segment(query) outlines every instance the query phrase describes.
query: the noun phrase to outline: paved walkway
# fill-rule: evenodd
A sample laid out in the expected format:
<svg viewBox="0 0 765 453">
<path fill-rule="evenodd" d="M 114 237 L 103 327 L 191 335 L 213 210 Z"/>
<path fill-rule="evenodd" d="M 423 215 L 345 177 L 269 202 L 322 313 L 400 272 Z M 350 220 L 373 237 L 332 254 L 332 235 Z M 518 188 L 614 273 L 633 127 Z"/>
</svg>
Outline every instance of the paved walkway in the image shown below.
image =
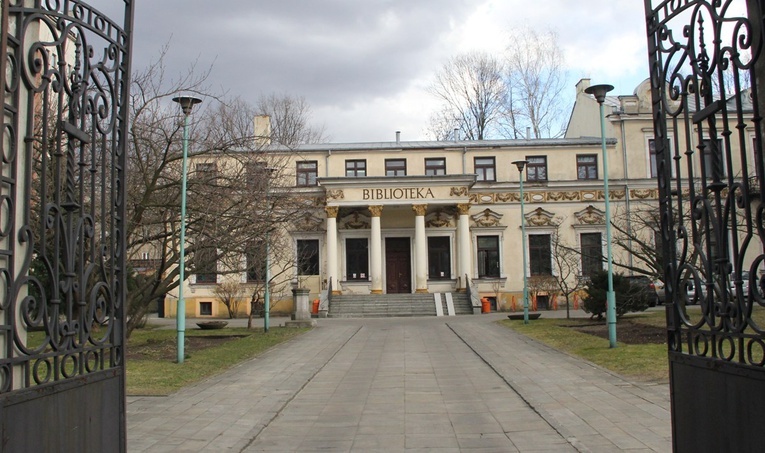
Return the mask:
<svg viewBox="0 0 765 453">
<path fill-rule="evenodd" d="M 643 385 L 630 382 L 590 364 L 561 353 L 492 323 L 504 314 L 438 318 L 322 319 L 314 330 L 218 376 L 165 397 L 128 397 L 128 450 L 132 452 L 387 451 L 412 450 L 518 452 L 666 452 L 671 450 L 669 399 L 667 385 Z"/>
</svg>

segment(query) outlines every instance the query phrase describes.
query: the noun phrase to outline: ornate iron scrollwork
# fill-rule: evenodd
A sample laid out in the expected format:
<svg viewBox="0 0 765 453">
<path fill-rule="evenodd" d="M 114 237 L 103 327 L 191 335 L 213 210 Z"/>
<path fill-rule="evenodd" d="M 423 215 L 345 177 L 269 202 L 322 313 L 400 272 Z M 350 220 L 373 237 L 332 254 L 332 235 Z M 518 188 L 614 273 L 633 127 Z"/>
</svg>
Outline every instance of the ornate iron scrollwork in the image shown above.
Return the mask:
<svg viewBox="0 0 765 453">
<path fill-rule="evenodd" d="M 0 362 L 0 392 L 68 379 L 123 365 L 124 304 L 126 287 L 124 242 L 125 220 L 126 124 L 130 64 L 127 34 L 122 28 L 98 11 L 79 1 L 36 1 L 34 7 L 21 0 L 12 1 L 8 11 L 10 27 L 6 32 L 3 130 L 0 241 L 0 278 L 3 291 L 0 307 L 0 344 L 4 349 Z M 126 0 L 127 21 L 132 20 L 132 5 Z"/>
<path fill-rule="evenodd" d="M 753 23 L 747 16 L 743 2 L 723 1 L 663 1 L 652 7 L 652 0 L 646 0 L 649 56 L 660 205 L 667 300 L 673 303 L 668 311 L 669 346 L 671 351 L 758 367 L 765 363 L 764 328 L 755 322 L 751 313 L 765 304 L 757 277 L 765 271 L 763 212 L 764 191 L 760 181 L 765 174 L 763 168 L 761 104 L 754 69 L 762 48 L 761 16 Z M 686 308 L 695 302 L 701 306 L 700 313 Z M 747 273 L 751 276 L 751 284 L 741 277 Z"/>
</svg>

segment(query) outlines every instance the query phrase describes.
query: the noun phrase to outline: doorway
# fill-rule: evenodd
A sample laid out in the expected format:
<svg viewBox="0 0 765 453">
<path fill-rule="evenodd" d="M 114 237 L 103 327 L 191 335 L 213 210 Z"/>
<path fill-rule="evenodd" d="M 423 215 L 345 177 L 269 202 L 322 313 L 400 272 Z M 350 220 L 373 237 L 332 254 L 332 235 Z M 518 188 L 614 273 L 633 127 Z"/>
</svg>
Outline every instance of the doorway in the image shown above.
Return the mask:
<svg viewBox="0 0 765 453">
<path fill-rule="evenodd" d="M 399 293 L 411 293 L 411 259 L 410 238 L 386 238 L 386 293 L 390 294 Z"/>
</svg>

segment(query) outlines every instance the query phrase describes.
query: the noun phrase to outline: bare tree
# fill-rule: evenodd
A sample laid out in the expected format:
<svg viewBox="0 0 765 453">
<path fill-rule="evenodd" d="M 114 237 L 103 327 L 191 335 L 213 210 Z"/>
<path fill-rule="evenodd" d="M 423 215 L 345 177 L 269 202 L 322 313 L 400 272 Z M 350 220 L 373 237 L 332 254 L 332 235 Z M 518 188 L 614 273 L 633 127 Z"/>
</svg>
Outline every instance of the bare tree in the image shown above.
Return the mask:
<svg viewBox="0 0 765 453">
<path fill-rule="evenodd" d="M 212 276 L 209 283 L 215 284 L 220 274 L 244 272 L 242 253 L 247 243 L 264 236 L 266 229 L 292 221 L 295 213 L 304 210 L 303 199 L 290 196 L 288 188 L 280 186 L 279 180 L 288 171 L 286 157 L 280 160 L 267 150 L 256 147 L 252 112 L 256 110 L 237 99 L 227 101 L 211 93 L 205 84 L 208 72 L 195 73 L 195 68 L 176 80 L 166 80 L 161 55 L 158 61 L 133 77 L 131 96 L 131 126 L 129 132 L 129 173 L 127 203 L 128 225 L 126 236 L 129 261 L 139 257 L 143 250 L 151 250 L 154 254 L 151 268 L 130 277 L 128 299 L 128 336 L 146 314 L 150 302 L 161 298 L 179 285 L 180 217 L 182 143 L 182 115 L 172 98 L 182 94 L 194 94 L 206 100 L 190 117 L 189 166 L 187 193 L 187 238 L 185 246 L 187 274 Z M 261 207 L 268 187 L 277 188 L 278 195 L 270 196 L 273 215 L 264 216 Z"/>
<path fill-rule="evenodd" d="M 544 295 L 549 297 L 549 301 L 552 302 L 553 297 L 558 293 L 558 285 L 556 277 L 551 274 L 547 275 L 542 274 L 538 275 L 532 275 L 527 279 L 528 293 L 535 302 L 540 295 Z"/>
<path fill-rule="evenodd" d="M 240 282 L 229 280 L 227 280 L 215 286 L 213 292 L 216 297 L 227 309 L 230 320 L 237 317 L 242 302 L 242 298 L 245 294 L 244 288 Z"/>
<path fill-rule="evenodd" d="M 525 137 L 525 129 L 529 126 L 534 138 L 557 137 L 563 134 L 565 126 L 564 122 L 566 105 L 563 94 L 567 84 L 563 53 L 558 44 L 557 34 L 550 30 L 541 32 L 525 27 L 511 31 L 510 43 L 506 51 L 506 74 L 509 93 L 507 97 L 508 103 L 505 109 L 507 116 L 506 124 L 514 139 Z"/>
<path fill-rule="evenodd" d="M 580 290 L 584 287 L 584 280 L 581 273 L 581 253 L 577 250 L 564 243 L 559 233 L 560 223 L 556 227 L 556 229 L 551 238 L 551 250 L 554 266 L 557 272 L 555 279 L 558 292 L 565 298 L 566 304 L 566 313 L 567 319 L 570 318 L 570 299 L 572 295 Z"/>
<path fill-rule="evenodd" d="M 444 119 L 450 129 L 459 128 L 461 136 L 469 140 L 482 140 L 494 135 L 503 113 L 507 88 L 503 79 L 503 66 L 497 59 L 485 53 L 473 52 L 456 56 L 446 63 L 436 75 L 428 91 L 443 102 L 442 111 L 436 115 L 430 129 L 438 136 L 442 134 Z"/>
<path fill-rule="evenodd" d="M 302 143 L 319 143 L 327 141 L 324 128 L 310 125 L 311 109 L 304 97 L 300 96 L 270 94 L 261 96 L 257 102 L 256 109 L 259 114 L 269 116 L 271 120 L 270 142 L 290 147 Z"/>
</svg>

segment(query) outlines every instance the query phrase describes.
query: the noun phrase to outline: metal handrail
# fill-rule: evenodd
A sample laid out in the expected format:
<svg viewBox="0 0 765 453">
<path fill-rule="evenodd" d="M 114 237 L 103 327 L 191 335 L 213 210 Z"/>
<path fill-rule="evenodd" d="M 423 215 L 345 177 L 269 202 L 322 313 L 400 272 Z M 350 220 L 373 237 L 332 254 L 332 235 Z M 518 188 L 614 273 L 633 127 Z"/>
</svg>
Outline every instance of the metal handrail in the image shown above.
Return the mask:
<svg viewBox="0 0 765 453">
<path fill-rule="evenodd" d="M 465 276 L 465 284 L 466 292 L 473 308 L 475 314 L 477 309 L 480 314 L 481 307 L 480 300 L 477 293 L 473 292 L 470 286 L 470 281 L 466 273 Z"/>
</svg>

